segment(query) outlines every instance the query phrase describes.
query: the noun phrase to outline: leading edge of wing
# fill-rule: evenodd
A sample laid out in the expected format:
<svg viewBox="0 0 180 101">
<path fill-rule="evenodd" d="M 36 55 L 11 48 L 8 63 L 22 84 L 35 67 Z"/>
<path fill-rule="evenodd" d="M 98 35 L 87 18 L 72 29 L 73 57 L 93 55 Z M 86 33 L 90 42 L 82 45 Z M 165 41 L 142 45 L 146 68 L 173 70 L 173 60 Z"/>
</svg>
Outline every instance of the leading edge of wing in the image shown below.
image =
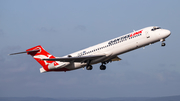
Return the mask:
<svg viewBox="0 0 180 101">
<path fill-rule="evenodd" d="M 90 56 L 76 57 L 62 57 L 58 58 L 60 57 L 56 58 L 46 59 L 41 59 L 44 60 L 51 61 L 55 61 L 68 62 L 72 62 L 70 61 L 77 62 L 84 62 L 84 61 L 96 59 L 102 57 L 106 55 L 90 55 Z"/>
</svg>

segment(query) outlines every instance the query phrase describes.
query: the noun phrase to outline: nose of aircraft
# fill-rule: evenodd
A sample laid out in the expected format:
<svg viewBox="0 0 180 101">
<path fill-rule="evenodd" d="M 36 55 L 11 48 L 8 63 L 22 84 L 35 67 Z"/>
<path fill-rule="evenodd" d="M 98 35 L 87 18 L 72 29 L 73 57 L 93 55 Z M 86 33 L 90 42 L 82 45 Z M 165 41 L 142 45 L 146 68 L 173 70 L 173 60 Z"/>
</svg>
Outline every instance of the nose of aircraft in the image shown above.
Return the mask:
<svg viewBox="0 0 180 101">
<path fill-rule="evenodd" d="M 164 29 L 163 33 L 165 37 L 166 37 L 170 36 L 171 32 L 168 30 Z"/>
</svg>

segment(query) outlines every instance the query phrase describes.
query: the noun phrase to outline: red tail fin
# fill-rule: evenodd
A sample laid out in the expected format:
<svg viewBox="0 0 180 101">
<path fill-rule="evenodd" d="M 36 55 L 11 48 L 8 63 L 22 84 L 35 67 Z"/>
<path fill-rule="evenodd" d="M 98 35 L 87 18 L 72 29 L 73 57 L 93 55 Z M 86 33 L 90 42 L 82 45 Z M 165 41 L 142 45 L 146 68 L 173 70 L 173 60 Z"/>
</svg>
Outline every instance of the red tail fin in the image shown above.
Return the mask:
<svg viewBox="0 0 180 101">
<path fill-rule="evenodd" d="M 28 52 L 27 53 L 27 54 L 32 56 L 38 63 L 42 65 L 45 71 L 49 71 L 49 70 L 48 66 L 53 63 L 55 67 L 57 65 L 59 64 L 55 61 L 48 61 L 42 60 L 40 59 L 49 58 L 47 59 L 52 58 L 56 58 L 54 56 L 50 54 L 46 51 L 45 51 L 41 45 L 37 45 L 39 46 L 36 46 L 32 48 L 25 50 L 27 51 L 38 50 L 40 51 Z"/>
</svg>

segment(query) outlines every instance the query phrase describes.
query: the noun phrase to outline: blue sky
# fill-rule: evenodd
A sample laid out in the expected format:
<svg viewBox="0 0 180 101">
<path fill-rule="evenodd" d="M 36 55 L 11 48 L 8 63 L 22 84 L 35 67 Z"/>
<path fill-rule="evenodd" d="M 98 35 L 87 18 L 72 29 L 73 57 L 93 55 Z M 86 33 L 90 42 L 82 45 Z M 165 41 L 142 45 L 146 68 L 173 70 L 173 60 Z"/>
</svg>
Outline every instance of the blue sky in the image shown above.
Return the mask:
<svg viewBox="0 0 180 101">
<path fill-rule="evenodd" d="M 179 41 L 180 11 L 179 0 L 135 0 L 137 1 L 129 0 L 54 0 L 0 0 L 0 82 L 0 97 L 27 97 L 31 96 L 50 97 L 97 97 L 101 98 L 116 97 L 152 97 L 161 96 L 180 95 L 180 74 L 179 49 L 180 51 Z M 29 48 L 33 47 L 37 45 L 42 45 L 47 51 L 56 56 L 62 56 L 79 50 L 108 40 L 148 26 L 153 26 L 153 25 L 162 27 L 171 31 L 171 37 L 167 38 L 165 47 L 161 47 L 161 43 L 159 42 L 149 46 L 119 56 L 123 60 L 119 62 L 114 62 L 107 65 L 107 69 L 104 71 L 99 70 L 100 64 L 95 65 L 92 71 L 83 70 L 83 69 L 67 72 L 38 73 L 41 66 L 31 57 L 25 54 L 13 56 L 8 56 L 7 54 L 15 52 L 24 51 Z"/>
</svg>

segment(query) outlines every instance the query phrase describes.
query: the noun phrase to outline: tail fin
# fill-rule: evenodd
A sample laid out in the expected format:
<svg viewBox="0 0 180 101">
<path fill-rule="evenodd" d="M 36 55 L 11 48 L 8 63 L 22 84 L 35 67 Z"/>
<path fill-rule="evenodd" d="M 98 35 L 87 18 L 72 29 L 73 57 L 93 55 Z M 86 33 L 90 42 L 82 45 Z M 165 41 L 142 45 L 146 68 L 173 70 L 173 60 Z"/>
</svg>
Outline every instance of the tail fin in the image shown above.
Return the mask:
<svg viewBox="0 0 180 101">
<path fill-rule="evenodd" d="M 41 45 L 37 45 L 39 46 L 36 46 L 32 48 L 26 50 L 28 55 L 31 55 L 37 62 L 43 66 L 44 67 L 40 69 L 41 74 L 43 72 L 45 72 L 50 71 L 48 67 L 49 65 L 53 63 L 54 66 L 57 66 L 59 64 L 55 61 L 49 61 L 41 60 L 46 58 L 48 58 L 46 59 L 55 58 L 54 56 L 50 54 L 46 51 L 45 50 Z M 38 51 L 32 51 L 34 50 L 40 50 Z"/>
</svg>

